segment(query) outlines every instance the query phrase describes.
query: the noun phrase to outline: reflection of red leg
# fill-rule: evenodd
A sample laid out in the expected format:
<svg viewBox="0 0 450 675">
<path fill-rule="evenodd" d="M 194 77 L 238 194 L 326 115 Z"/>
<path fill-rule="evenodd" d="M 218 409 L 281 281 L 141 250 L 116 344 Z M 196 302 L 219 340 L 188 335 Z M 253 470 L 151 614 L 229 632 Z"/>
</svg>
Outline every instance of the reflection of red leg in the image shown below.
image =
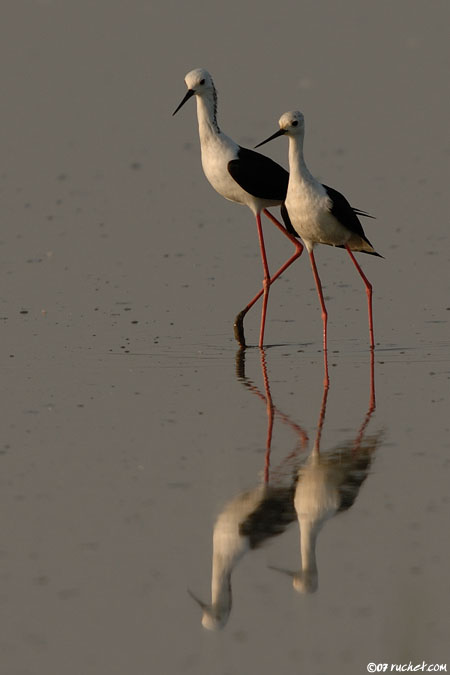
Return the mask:
<svg viewBox="0 0 450 675">
<path fill-rule="evenodd" d="M 270 476 L 270 460 L 274 414 L 274 407 L 271 395 L 264 350 L 261 349 L 261 361 L 266 399 L 266 406 L 268 425 L 267 430 L 266 449 L 264 473 L 264 483 L 268 485 Z"/>
<path fill-rule="evenodd" d="M 269 481 L 272 436 L 275 414 L 286 424 L 290 427 L 299 438 L 299 447 L 293 452 L 289 454 L 281 464 L 278 471 L 281 475 L 281 468 L 288 462 L 297 457 L 299 449 L 306 450 L 308 442 L 308 437 L 305 431 L 287 415 L 274 406 L 270 390 L 269 379 L 267 369 L 265 349 L 260 349 L 261 361 L 261 365 L 265 391 L 264 395 L 252 381 L 248 379 L 245 373 L 245 350 L 241 349 L 237 351 L 236 360 L 237 378 L 266 404 L 267 420 L 267 432 L 265 462 L 264 473 L 264 481 L 267 485 Z"/>
<path fill-rule="evenodd" d="M 300 256 L 303 250 L 303 246 L 295 237 L 288 233 L 281 223 L 266 209 L 264 209 L 264 213 L 296 247 L 296 251 L 280 268 L 269 280 L 269 286 Z M 265 292 L 264 286 L 258 293 L 236 317 L 234 325 L 235 338 L 241 346 L 245 346 L 245 340 L 243 326 L 244 317 L 257 301 Z M 262 346 L 260 338 L 260 347 Z"/>
<path fill-rule="evenodd" d="M 354 256 L 350 249 L 346 244 L 346 248 L 365 285 L 368 302 L 369 330 L 370 334 L 370 343 L 371 349 L 374 349 L 374 334 L 373 325 L 372 302 L 372 284 L 368 280 Z"/>
<path fill-rule="evenodd" d="M 259 343 L 259 347 L 262 348 L 263 346 L 265 324 L 270 285 L 270 277 L 264 241 L 261 220 L 259 212 L 256 216 L 257 226 L 264 274 L 263 281 L 263 304 L 261 318 L 260 334 Z"/>
<path fill-rule="evenodd" d="M 323 330 L 323 345 L 324 351 L 327 351 L 327 312 L 323 296 L 322 287 L 320 279 L 318 273 L 313 252 L 312 249 L 309 253 L 313 273 L 317 289 L 322 310 Z M 326 373 L 327 371 L 327 365 L 326 367 Z"/>
<path fill-rule="evenodd" d="M 319 454 L 320 452 L 320 443 L 324 421 L 325 419 L 326 408 L 329 386 L 327 380 L 325 380 L 321 406 L 317 428 L 316 437 L 313 451 Z"/>
<path fill-rule="evenodd" d="M 354 449 L 355 451 L 358 450 L 361 444 L 364 432 L 376 407 L 375 392 L 374 362 L 374 351 L 375 350 L 371 349 L 370 356 L 370 394 L 369 407 L 362 424 L 360 428 L 357 436 L 355 440 Z"/>
</svg>

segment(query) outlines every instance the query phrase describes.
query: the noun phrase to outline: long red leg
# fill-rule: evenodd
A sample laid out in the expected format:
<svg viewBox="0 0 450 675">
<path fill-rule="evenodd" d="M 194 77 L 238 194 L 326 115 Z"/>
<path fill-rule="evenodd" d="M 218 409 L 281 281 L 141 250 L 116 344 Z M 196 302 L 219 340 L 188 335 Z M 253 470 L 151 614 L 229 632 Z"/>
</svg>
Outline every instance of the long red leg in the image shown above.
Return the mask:
<svg viewBox="0 0 450 675">
<path fill-rule="evenodd" d="M 374 335 L 373 324 L 372 301 L 372 284 L 368 280 L 354 256 L 350 248 L 346 245 L 345 247 L 365 284 L 368 303 L 369 330 L 370 334 L 370 345 L 371 349 L 374 349 Z"/>
<path fill-rule="evenodd" d="M 313 252 L 312 249 L 309 253 L 312 269 L 315 280 L 320 302 L 322 310 L 323 330 L 323 343 L 324 351 L 327 352 L 327 312 L 323 296 L 322 287 L 320 279 L 318 273 Z M 327 367 L 326 370 L 327 373 Z"/>
<path fill-rule="evenodd" d="M 263 282 L 263 304 L 261 318 L 260 334 L 259 343 L 259 347 L 262 348 L 263 346 L 265 324 L 270 285 L 270 276 L 264 242 L 261 220 L 259 212 L 256 216 L 258 235 L 259 240 L 264 273 Z"/>
<path fill-rule="evenodd" d="M 264 213 L 294 245 L 296 249 L 295 253 L 291 256 L 269 280 L 269 287 L 301 254 L 304 247 L 295 237 L 288 233 L 282 224 L 266 209 L 264 209 Z M 244 309 L 239 312 L 235 319 L 234 326 L 234 331 L 236 340 L 242 347 L 246 347 L 243 326 L 243 322 L 244 318 L 247 313 L 264 293 L 264 288 L 262 288 L 252 300 L 248 304 Z"/>
</svg>

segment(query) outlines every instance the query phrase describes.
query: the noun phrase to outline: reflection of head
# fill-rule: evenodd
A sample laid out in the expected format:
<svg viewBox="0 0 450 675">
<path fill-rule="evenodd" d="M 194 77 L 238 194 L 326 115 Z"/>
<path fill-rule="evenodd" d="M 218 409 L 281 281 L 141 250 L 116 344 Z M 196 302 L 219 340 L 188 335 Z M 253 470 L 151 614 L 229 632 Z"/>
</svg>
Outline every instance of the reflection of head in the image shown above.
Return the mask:
<svg viewBox="0 0 450 675">
<path fill-rule="evenodd" d="M 205 629 L 213 631 L 220 630 L 227 624 L 231 609 L 231 587 L 226 602 L 216 606 L 205 603 L 189 590 L 188 591 L 189 594 L 193 599 L 202 609 L 202 625 Z"/>
<path fill-rule="evenodd" d="M 311 594 L 317 591 L 318 587 L 318 575 L 316 570 L 309 571 L 294 574 L 293 585 L 294 589 L 298 592 L 304 594 Z"/>
<path fill-rule="evenodd" d="M 311 594 L 317 591 L 318 587 L 318 574 L 317 569 L 312 569 L 303 571 L 301 570 L 296 572 L 272 566 L 269 568 L 279 572 L 280 572 L 292 578 L 293 580 L 293 586 L 296 591 L 303 594 Z"/>
<path fill-rule="evenodd" d="M 229 612 L 221 616 L 216 615 L 211 609 L 208 610 L 204 609 L 202 617 L 202 625 L 205 629 L 213 631 L 220 630 L 226 625 L 229 616 Z"/>
</svg>

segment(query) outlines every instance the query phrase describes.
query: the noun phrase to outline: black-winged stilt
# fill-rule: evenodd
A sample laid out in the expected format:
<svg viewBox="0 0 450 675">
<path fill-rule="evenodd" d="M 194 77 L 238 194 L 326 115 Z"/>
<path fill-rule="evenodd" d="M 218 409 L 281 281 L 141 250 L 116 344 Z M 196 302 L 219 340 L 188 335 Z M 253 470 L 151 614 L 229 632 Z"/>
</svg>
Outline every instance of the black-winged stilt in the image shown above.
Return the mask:
<svg viewBox="0 0 450 675">
<path fill-rule="evenodd" d="M 234 325 L 235 337 L 241 346 L 245 346 L 243 322 L 246 313 L 263 294 L 263 302 L 259 342 L 259 346 L 263 347 L 265 323 L 270 285 L 300 256 L 304 246 L 296 240 L 283 206 L 288 184 L 289 176 L 288 172 L 268 157 L 240 146 L 220 130 L 217 121 L 217 93 L 211 76 L 205 69 L 199 68 L 188 72 L 185 79 L 188 90 L 185 96 L 172 115 L 174 115 L 192 96 L 196 96 L 202 166 L 206 177 L 216 191 L 228 200 L 248 206 L 254 214 L 256 219 L 264 273 L 263 288 L 236 317 Z M 261 222 L 261 211 L 291 240 L 295 247 L 295 252 L 274 275 L 270 278 Z M 268 207 L 282 205 L 282 215 L 286 228 L 268 211 Z"/>
<path fill-rule="evenodd" d="M 316 244 L 326 244 L 346 249 L 365 284 L 368 302 L 370 345 L 374 349 L 372 302 L 372 287 L 351 251 L 358 251 L 382 257 L 376 252 L 363 231 L 358 215 L 371 217 L 366 212 L 353 208 L 342 194 L 332 188 L 322 184 L 311 175 L 304 160 L 303 147 L 305 128 L 303 113 L 296 111 L 291 111 L 282 115 L 279 121 L 280 129 L 256 147 L 282 135 L 287 135 L 289 139 L 289 158 L 290 176 L 285 204 L 294 230 L 303 240 L 308 251 L 322 310 L 324 351 L 327 351 L 327 314 L 320 280 L 315 261 L 313 249 Z"/>
</svg>

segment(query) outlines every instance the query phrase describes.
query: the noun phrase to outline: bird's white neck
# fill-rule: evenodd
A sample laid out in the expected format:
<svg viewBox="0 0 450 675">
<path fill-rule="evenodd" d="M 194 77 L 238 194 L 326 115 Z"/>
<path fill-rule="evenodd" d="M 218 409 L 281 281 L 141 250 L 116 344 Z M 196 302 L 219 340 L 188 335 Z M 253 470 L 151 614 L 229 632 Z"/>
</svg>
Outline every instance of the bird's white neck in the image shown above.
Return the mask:
<svg viewBox="0 0 450 675">
<path fill-rule="evenodd" d="M 228 616 L 231 609 L 232 600 L 231 579 L 232 567 L 224 561 L 219 560 L 215 556 L 213 567 L 211 590 L 211 603 L 216 614 L 221 617 Z"/>
<path fill-rule="evenodd" d="M 289 165 L 290 175 L 295 182 L 308 183 L 315 183 L 316 181 L 310 172 L 306 165 L 303 152 L 303 146 L 304 138 L 301 136 L 289 136 Z"/>
<path fill-rule="evenodd" d="M 299 522 L 300 530 L 301 567 L 303 574 L 308 573 L 317 573 L 316 554 L 316 543 L 318 534 L 322 527 L 324 520 L 319 521 L 307 518 L 303 518 Z"/>
<path fill-rule="evenodd" d="M 238 562 L 244 555 L 248 549 L 248 540 L 241 538 L 237 541 L 233 541 L 231 547 L 226 547 L 223 551 L 223 541 L 218 545 L 214 540 L 214 547 L 212 568 L 211 591 L 211 607 L 213 612 L 217 619 L 225 622 L 231 610 L 232 600 L 231 577 L 233 569 Z"/>
<path fill-rule="evenodd" d="M 213 90 L 202 96 L 196 96 L 197 102 L 197 112 L 199 131 L 200 140 L 202 144 L 221 133 L 217 121 L 217 95 L 215 90 Z"/>
</svg>

